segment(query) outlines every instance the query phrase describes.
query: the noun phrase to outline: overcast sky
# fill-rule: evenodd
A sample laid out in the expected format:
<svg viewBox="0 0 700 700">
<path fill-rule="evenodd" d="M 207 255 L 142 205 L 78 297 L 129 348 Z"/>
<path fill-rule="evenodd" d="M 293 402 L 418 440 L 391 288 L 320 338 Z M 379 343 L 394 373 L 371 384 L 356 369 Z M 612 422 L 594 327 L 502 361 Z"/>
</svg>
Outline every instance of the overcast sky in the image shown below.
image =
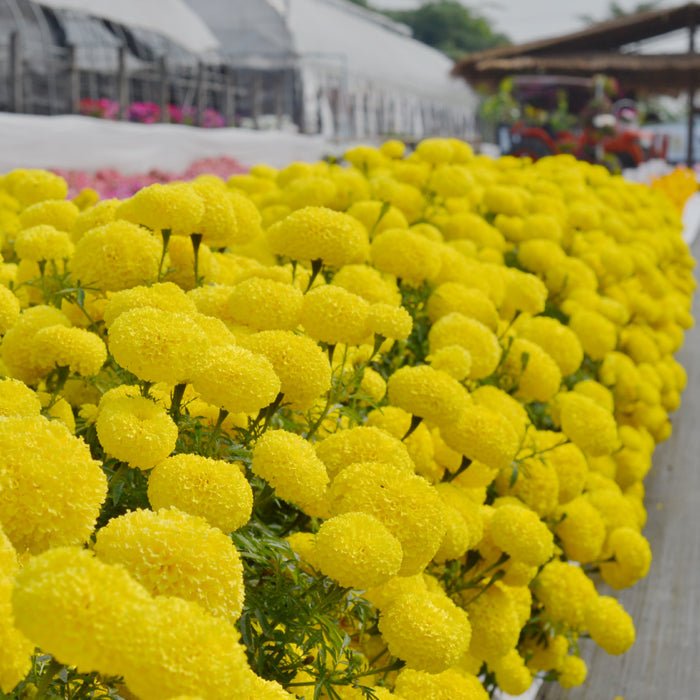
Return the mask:
<svg viewBox="0 0 700 700">
<path fill-rule="evenodd" d="M 471 2 L 467 0 L 460 0 L 466 6 L 475 8 L 490 19 L 499 30 L 505 33 L 516 43 L 532 39 L 545 37 L 576 30 L 582 26 L 580 15 L 589 14 L 595 17 L 604 17 L 609 4 L 608 0 L 484 0 L 480 2 Z M 380 8 L 393 9 L 411 8 L 421 4 L 420 0 L 371 0 L 370 4 Z M 631 8 L 638 4 L 636 0 L 618 0 L 623 7 Z M 661 1 L 660 6 L 672 6 L 682 4 L 682 0 Z"/>
</svg>

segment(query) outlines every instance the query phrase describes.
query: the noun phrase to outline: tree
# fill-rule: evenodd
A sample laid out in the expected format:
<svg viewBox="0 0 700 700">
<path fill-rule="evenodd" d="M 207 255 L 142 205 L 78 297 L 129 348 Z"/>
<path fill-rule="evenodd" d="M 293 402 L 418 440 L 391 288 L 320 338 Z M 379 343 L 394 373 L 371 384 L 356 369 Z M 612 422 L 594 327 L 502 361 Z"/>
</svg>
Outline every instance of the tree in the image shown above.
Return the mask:
<svg viewBox="0 0 700 700">
<path fill-rule="evenodd" d="M 465 53 L 477 51 L 509 43 L 508 37 L 494 30 L 488 20 L 473 9 L 468 9 L 455 0 L 440 0 L 422 5 L 416 10 L 386 11 L 386 15 L 409 26 L 412 30 L 414 38 L 436 48 L 454 59 L 460 58 Z"/>
<path fill-rule="evenodd" d="M 639 2 L 634 7 L 629 10 L 625 10 L 619 2 L 611 1 L 608 6 L 607 16 L 600 18 L 596 18 L 588 14 L 578 16 L 580 20 L 587 24 L 595 24 L 599 22 L 615 19 L 639 13 L 651 11 L 658 8 L 661 0 L 654 0 L 646 2 Z"/>
</svg>

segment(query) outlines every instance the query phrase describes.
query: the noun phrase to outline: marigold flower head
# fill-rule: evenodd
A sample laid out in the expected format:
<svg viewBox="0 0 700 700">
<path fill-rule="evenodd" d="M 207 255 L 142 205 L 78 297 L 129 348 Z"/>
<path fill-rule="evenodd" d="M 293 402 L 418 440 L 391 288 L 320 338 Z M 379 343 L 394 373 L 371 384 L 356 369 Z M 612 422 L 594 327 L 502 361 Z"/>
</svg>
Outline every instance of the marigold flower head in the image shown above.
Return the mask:
<svg viewBox="0 0 700 700">
<path fill-rule="evenodd" d="M 520 632 L 521 627 L 515 603 L 507 588 L 498 583 L 483 591 L 481 595 L 475 597 L 472 591 L 468 591 L 464 594 L 472 599 L 466 607 L 472 626 L 472 639 L 469 649 L 469 653 L 476 657 L 489 660 L 500 658 L 516 645 Z"/>
<path fill-rule="evenodd" d="M 453 484 L 444 482 L 436 484 L 435 488 L 446 507 L 447 530 L 439 548 L 434 558 L 438 563 L 450 559 L 457 559 L 476 546 L 483 536 L 483 526 L 478 507 L 469 497 L 464 490 Z"/>
<path fill-rule="evenodd" d="M 398 228 L 407 229 L 408 223 L 404 214 L 396 207 L 392 205 L 387 206 L 384 202 L 377 200 L 367 200 L 353 203 L 346 212 L 362 224 L 371 237 L 376 236 L 386 230 Z"/>
<path fill-rule="evenodd" d="M 510 421 L 521 439 L 524 438 L 526 430 L 530 424 L 530 420 L 528 415 L 522 404 L 504 391 L 492 385 L 483 385 L 474 390 L 471 394 L 474 403 L 485 406 L 501 414 Z"/>
<path fill-rule="evenodd" d="M 222 248 L 235 243 L 243 242 L 249 238 L 246 231 L 239 231 L 237 219 L 232 198 L 223 181 L 215 180 L 196 180 L 191 183 L 191 187 L 200 198 L 204 206 L 204 210 L 200 218 L 187 233 L 201 233 L 203 237 L 203 242 L 212 247 Z"/>
<path fill-rule="evenodd" d="M 403 307 L 391 305 L 383 303 L 375 303 L 370 306 L 367 316 L 367 327 L 370 332 L 393 340 L 404 340 L 408 338 L 411 332 L 413 325 L 413 320 L 410 314 Z"/>
<path fill-rule="evenodd" d="M 588 626 L 584 616 L 589 603 L 596 599 L 597 595 L 593 583 L 580 567 L 565 562 L 554 560 L 544 566 L 533 584 L 533 589 L 537 597 L 544 606 L 546 614 L 555 622 L 562 622 L 573 630 L 580 630 Z"/>
<path fill-rule="evenodd" d="M 601 564 L 601 576 L 607 584 L 616 589 L 622 589 L 633 585 L 639 580 L 647 575 L 652 561 L 652 554 L 648 540 L 635 529 L 628 527 L 620 527 L 612 531 L 609 536 L 605 547 L 606 553 L 613 557 L 614 561 Z"/>
<path fill-rule="evenodd" d="M 360 512 L 349 512 L 328 519 L 321 526 L 317 534 L 314 555 L 314 564 L 325 574 L 339 582 L 341 586 L 365 589 L 382 584 L 397 573 L 400 567 L 403 554 L 400 543 L 379 520 L 371 515 Z"/>
<path fill-rule="evenodd" d="M 80 212 L 74 222 L 73 226 L 70 230 L 73 242 L 77 243 L 87 231 L 104 225 L 114 221 L 116 211 L 121 204 L 121 200 L 117 199 L 108 199 L 99 201 Z"/>
<path fill-rule="evenodd" d="M 404 555 L 399 575 L 406 576 L 420 572 L 436 553 L 444 536 L 446 528 L 444 513 L 444 505 L 436 491 L 423 478 L 408 474 L 396 466 L 374 462 L 362 462 L 348 466 L 335 477 L 328 492 L 332 513 L 362 512 L 372 515 L 382 522 L 401 544 Z"/>
<path fill-rule="evenodd" d="M 238 467 L 234 464 L 193 454 L 179 454 L 160 461 L 149 475 L 148 497 L 153 509 L 175 508 L 188 514 L 201 517 L 225 533 L 233 532 L 247 523 L 251 515 L 253 499 L 251 486 Z"/>
<path fill-rule="evenodd" d="M 138 286 L 116 292 L 110 295 L 104 310 L 104 317 L 105 325 L 109 328 L 117 317 L 124 312 L 136 308 L 151 307 L 163 310 L 191 315 L 198 311 L 194 301 L 179 287 L 170 281 L 149 286 Z"/>
<path fill-rule="evenodd" d="M 241 347 L 229 345 L 207 347 L 200 355 L 192 376 L 193 386 L 205 401 L 225 409 L 232 413 L 254 413 L 273 402 L 280 390 L 280 380 L 275 372 L 271 363 L 264 355 L 256 354 Z"/>
<path fill-rule="evenodd" d="M 558 365 L 562 375 L 566 376 L 576 371 L 583 360 L 583 350 L 576 334 L 557 320 L 550 317 L 539 316 L 519 319 L 515 324 L 519 336 L 540 346 Z"/>
<path fill-rule="evenodd" d="M 371 256 L 374 266 L 383 272 L 392 274 L 410 284 L 416 286 L 428 279 L 434 278 L 440 270 L 441 264 L 440 249 L 435 243 L 418 234 L 408 230 L 395 228 L 384 231 L 375 237 L 371 246 Z"/>
<path fill-rule="evenodd" d="M 441 348 L 426 358 L 432 367 L 437 370 L 444 372 L 458 381 L 462 381 L 468 378 L 470 374 L 472 366 L 472 358 L 471 354 L 467 349 L 460 345 L 449 345 Z"/>
<path fill-rule="evenodd" d="M 548 293 L 547 289 L 542 281 L 537 276 L 512 268 L 507 268 L 505 278 L 506 283 L 504 299 L 501 308 L 501 317 L 511 319 L 518 312 L 524 312 L 532 314 L 538 314 L 544 311 Z"/>
<path fill-rule="evenodd" d="M 286 399 L 293 407 L 301 409 L 309 408 L 317 398 L 330 389 L 331 379 L 331 368 L 326 355 L 311 338 L 297 335 L 289 331 L 263 331 L 240 340 L 241 344 L 250 350 L 265 356 L 271 363 L 281 382 L 281 391 Z"/>
<path fill-rule="evenodd" d="M 487 700 L 488 695 L 478 677 L 452 668 L 437 674 L 416 670 L 409 668 L 404 668 L 397 677 L 395 691 L 395 695 L 406 700 Z"/>
<path fill-rule="evenodd" d="M 559 391 L 562 376 L 559 367 L 552 357 L 539 345 L 523 338 L 518 337 L 514 339 L 508 350 L 508 354 L 504 364 L 504 373 L 508 375 L 515 388 L 515 395 L 526 402 L 536 401 L 547 402 Z"/>
<path fill-rule="evenodd" d="M 175 448 L 178 434 L 177 426 L 163 408 L 149 399 L 139 396 L 112 398 L 101 403 L 96 425 L 98 438 L 105 452 L 134 468 L 149 469 L 170 455 Z"/>
<path fill-rule="evenodd" d="M 582 685 L 586 680 L 588 668 L 585 662 L 581 657 L 570 655 L 572 656 L 566 656 L 562 663 L 558 668 L 559 675 L 557 679 L 562 688 L 572 688 Z"/>
<path fill-rule="evenodd" d="M 364 299 L 340 287 L 332 285 L 325 285 L 312 290 L 304 296 L 300 320 L 307 334 L 316 340 L 331 344 L 344 343 L 350 345 L 358 345 L 368 338 L 368 314 L 370 306 Z"/>
<path fill-rule="evenodd" d="M 515 560 L 533 566 L 540 566 L 553 556 L 553 541 L 552 534 L 536 513 L 528 508 L 515 505 L 504 505 L 496 509 L 490 523 L 489 533 L 496 545 Z"/>
<path fill-rule="evenodd" d="M 4 286 L 0 286 L 0 336 L 5 334 L 17 321 L 20 315 L 20 302 L 16 295 L 9 289 Z"/>
<path fill-rule="evenodd" d="M 279 497 L 297 504 L 303 509 L 313 507 L 324 495 L 329 479 L 325 466 L 316 454 L 312 445 L 301 436 L 282 430 L 271 430 L 264 434 L 255 445 L 253 452 L 252 471 L 264 479 L 274 487 Z"/>
<path fill-rule="evenodd" d="M 50 199 L 38 202 L 24 209 L 20 214 L 20 220 L 21 226 L 25 229 L 44 224 L 50 225 L 61 231 L 70 232 L 72 229 L 79 214 L 79 208 L 71 201 L 63 199 Z"/>
<path fill-rule="evenodd" d="M 619 445 L 617 429 L 613 415 L 591 399 L 576 392 L 568 392 L 558 395 L 555 401 L 555 417 L 561 425 L 562 432 L 573 442 L 585 452 L 593 456 L 598 456 L 612 453 Z"/>
<path fill-rule="evenodd" d="M 213 614 L 235 623 L 241 613 L 244 595 L 242 566 L 238 552 L 232 542 L 221 530 L 212 527 L 201 518 L 173 509 L 157 511 L 136 510 L 113 519 L 97 533 L 94 549 L 97 556 L 101 561 L 122 566 L 153 595 L 171 595 L 198 603 Z"/>
<path fill-rule="evenodd" d="M 48 420 L 41 416 L 0 418 L 0 488 L 3 498 L 0 508 L 0 524 L 18 552 L 40 552 L 51 547 L 84 543 L 89 538 L 105 497 L 107 488 L 106 479 L 98 463 L 92 459 L 87 444 L 73 436 L 61 422 Z"/>
<path fill-rule="evenodd" d="M 559 486 L 559 503 L 564 504 L 579 496 L 583 490 L 588 472 L 588 465 L 585 457 L 580 448 L 571 443 L 562 444 L 563 439 L 562 433 L 550 433 L 549 441 L 542 445 L 538 444 L 538 448 L 547 450 L 542 457 L 552 466 L 556 472 Z"/>
<path fill-rule="evenodd" d="M 471 626 L 466 613 L 455 605 L 444 593 L 432 593 L 427 591 L 401 595 L 382 611 L 379 623 L 380 632 L 387 643 L 391 654 L 405 660 L 410 667 L 432 673 L 439 673 L 453 665 L 468 648 L 471 635 Z"/>
<path fill-rule="evenodd" d="M 502 351 L 497 338 L 493 331 L 479 321 L 457 312 L 451 312 L 438 319 L 430 329 L 429 336 L 430 352 L 434 353 L 445 347 L 453 345 L 459 345 L 465 348 L 472 356 L 472 366 L 470 377 L 474 379 L 480 379 L 488 376 L 494 372 L 497 367 L 501 357 Z"/>
<path fill-rule="evenodd" d="M 11 196 L 15 198 L 22 208 L 28 207 L 35 203 L 50 199 L 65 199 L 68 192 L 68 185 L 63 178 L 47 170 L 33 169 L 19 169 L 10 172 L 4 179 L 4 185 Z"/>
<path fill-rule="evenodd" d="M 473 404 L 463 407 L 453 420 L 440 425 L 441 434 L 447 445 L 473 461 L 478 461 L 497 469 L 508 469 L 519 448 L 519 440 L 517 432 L 508 419 L 499 413 L 485 406 Z"/>
<path fill-rule="evenodd" d="M 33 339 L 36 364 L 46 372 L 55 367 L 68 367 L 72 373 L 87 377 L 97 375 L 107 358 L 107 350 L 105 344 L 99 336 L 89 331 L 78 328 L 68 328 L 62 325 L 53 325 L 38 330 Z"/>
<path fill-rule="evenodd" d="M 631 617 L 617 600 L 609 596 L 601 596 L 590 599 L 585 609 L 585 626 L 594 641 L 598 644 L 609 654 L 618 655 L 627 651 L 634 643 L 636 636 L 634 625 Z"/>
<path fill-rule="evenodd" d="M 70 264 L 74 280 L 79 281 L 86 287 L 96 287 L 103 290 L 116 291 L 157 281 L 161 254 L 161 243 L 144 228 L 125 221 L 118 220 L 90 230 L 77 242 Z"/>
<path fill-rule="evenodd" d="M 304 297 L 301 291 L 292 285 L 269 279 L 254 277 L 243 281 L 234 286 L 228 301 L 229 317 L 236 322 L 246 325 L 257 330 L 293 330 L 299 324 Z"/>
<path fill-rule="evenodd" d="M 39 416 L 42 407 L 40 400 L 36 393 L 19 380 L 10 378 L 0 379 L 0 416 L 9 416 L 26 417 Z"/>
<path fill-rule="evenodd" d="M 456 282 L 446 282 L 438 287 L 430 296 L 427 306 L 428 316 L 433 323 L 449 313 L 457 312 L 467 317 L 475 319 L 492 330 L 496 330 L 499 318 L 497 310 L 493 302 L 484 291 L 476 288 L 471 288 Z"/>
<path fill-rule="evenodd" d="M 119 315 L 113 323 L 109 332 L 109 349 L 117 362 L 143 380 L 155 382 L 163 382 L 173 385 L 185 382 L 191 379 L 198 358 L 208 345 L 206 335 L 199 327 L 192 317 L 181 313 L 165 311 L 151 307 L 142 307 L 129 310 Z"/>
<path fill-rule="evenodd" d="M 508 653 L 501 657 L 490 662 L 489 666 L 494 670 L 498 686 L 503 692 L 514 695 L 520 695 L 524 693 L 531 687 L 533 679 L 532 674 L 527 667 L 524 660 L 520 655 L 516 649 L 511 649 Z"/>
<path fill-rule="evenodd" d="M 386 382 L 380 373 L 370 367 L 365 367 L 362 374 L 362 378 L 360 386 L 360 390 L 369 397 L 376 404 L 382 400 L 386 394 L 387 388 Z"/>
<path fill-rule="evenodd" d="M 232 202 L 237 224 L 237 231 L 235 239 L 229 239 L 229 246 L 233 243 L 241 244 L 253 241 L 259 239 L 262 234 L 262 217 L 259 210 L 251 199 L 244 194 L 235 190 L 230 190 L 229 197 Z M 216 242 L 212 241 L 212 247 L 218 247 Z"/>
<path fill-rule="evenodd" d="M 390 376 L 388 382 L 388 395 L 390 403 L 414 415 L 434 422 L 440 425 L 452 421 L 470 402 L 469 396 L 464 388 L 454 379 L 447 374 L 426 365 L 402 367 Z"/>
<path fill-rule="evenodd" d="M 401 295 L 394 280 L 389 276 L 384 276 L 377 270 L 367 265 L 345 265 L 333 277 L 332 284 L 343 288 L 363 298 L 372 304 L 382 303 L 397 306 L 401 305 Z"/>
<path fill-rule="evenodd" d="M 347 264 L 364 262 L 368 255 L 368 244 L 367 233 L 357 220 L 346 214 L 321 207 L 305 207 L 294 212 L 268 229 L 267 235 L 269 244 L 273 252 L 297 260 L 309 261 L 318 260 L 332 267 L 341 267 Z"/>
<path fill-rule="evenodd" d="M 599 360 L 604 358 L 606 354 L 614 350 L 617 344 L 617 332 L 613 323 L 597 312 L 581 309 L 572 314 L 569 321 L 569 326 L 578 337 L 584 352 L 594 360 Z"/>
<path fill-rule="evenodd" d="M 125 200 L 116 212 L 116 217 L 144 226 L 157 232 L 167 229 L 174 235 L 188 235 L 199 232 L 199 225 L 205 212 L 205 203 L 193 184 L 176 182 L 164 184 L 156 183 L 143 188 L 129 199 Z"/>
<path fill-rule="evenodd" d="M 585 497 L 579 496 L 565 504 L 558 512 L 562 517 L 556 526 L 555 531 L 560 541 L 567 558 L 584 564 L 594 561 L 600 557 L 606 535 L 605 523 L 598 512 Z"/>
<path fill-rule="evenodd" d="M 17 234 L 14 245 L 17 256 L 22 260 L 41 261 L 47 260 L 58 261 L 70 258 L 75 250 L 68 233 L 59 230 L 48 224 L 41 224 L 24 229 Z"/>
<path fill-rule="evenodd" d="M 331 479 L 349 465 L 359 462 L 378 462 L 392 465 L 409 474 L 413 474 L 414 466 L 406 446 L 403 442 L 387 432 L 376 427 L 368 426 L 358 426 L 345 430 L 340 430 L 330 435 L 323 440 L 315 444 L 315 450 L 317 455 L 325 465 Z"/>
</svg>

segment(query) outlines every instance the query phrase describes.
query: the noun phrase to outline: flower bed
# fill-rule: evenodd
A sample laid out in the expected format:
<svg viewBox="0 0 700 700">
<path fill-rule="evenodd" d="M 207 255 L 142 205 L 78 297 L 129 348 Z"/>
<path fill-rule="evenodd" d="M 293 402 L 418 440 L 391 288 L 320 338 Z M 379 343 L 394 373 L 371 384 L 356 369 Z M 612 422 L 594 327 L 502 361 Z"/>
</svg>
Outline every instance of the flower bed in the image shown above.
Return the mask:
<svg viewBox="0 0 700 700">
<path fill-rule="evenodd" d="M 105 119 L 117 119 L 119 114 L 119 102 L 105 98 L 96 99 L 85 98 L 80 100 L 79 109 L 81 115 Z M 146 124 L 150 124 L 163 121 L 161 106 L 153 102 L 131 102 L 126 109 L 126 120 Z M 167 122 L 175 124 L 195 125 L 197 121 L 197 111 L 195 107 L 170 104 L 167 107 Z M 212 108 L 205 108 L 202 113 L 201 126 L 207 128 L 220 128 L 226 125 L 224 115 Z"/>
<path fill-rule="evenodd" d="M 583 683 L 587 672 L 578 644 L 587 635 L 610 654 L 623 654 L 635 641 L 634 623 L 616 599 L 598 592 L 600 582 L 621 590 L 646 576 L 652 555 L 645 536 L 644 484 L 656 443 L 668 438 L 687 375 L 673 357 L 689 325 L 694 262 L 681 238 L 678 212 L 664 195 L 567 156 L 529 161 L 475 157 L 466 143 L 429 138 L 407 157 L 398 141 L 346 152 L 348 166 L 295 163 L 280 171 L 261 165 L 225 181 L 205 174 L 187 183 L 153 184 L 120 203 L 83 193 L 70 202 L 65 180 L 45 171 L 14 171 L 0 180 L 0 217 L 5 238 L 0 291 L 0 441 L 0 689 L 11 697 L 272 698 L 486 699 L 497 687 L 514 695 L 525 691 L 536 676 L 569 687 Z"/>
</svg>

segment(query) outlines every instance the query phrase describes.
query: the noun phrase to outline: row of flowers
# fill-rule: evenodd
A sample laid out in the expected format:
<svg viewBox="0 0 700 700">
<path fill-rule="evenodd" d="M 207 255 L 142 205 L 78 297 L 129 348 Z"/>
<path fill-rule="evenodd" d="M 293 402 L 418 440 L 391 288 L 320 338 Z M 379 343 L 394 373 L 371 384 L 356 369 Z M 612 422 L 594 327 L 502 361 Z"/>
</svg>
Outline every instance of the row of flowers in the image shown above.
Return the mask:
<svg viewBox="0 0 700 700">
<path fill-rule="evenodd" d="M 226 126 L 226 120 L 220 112 L 212 108 L 205 108 L 202 113 L 200 121 L 197 108 L 191 106 L 170 104 L 167 105 L 165 119 L 160 105 L 156 103 L 147 101 L 137 101 L 129 104 L 126 109 L 125 117 L 128 121 L 149 124 L 165 121 L 175 124 L 196 125 L 208 128 L 220 128 Z M 79 110 L 82 115 L 113 120 L 119 118 L 120 106 L 119 102 L 106 98 L 82 98 L 79 103 Z"/>
<path fill-rule="evenodd" d="M 0 689 L 11 697 L 179 698 L 485 700 L 497 687 L 517 696 L 537 677 L 571 687 L 584 683 L 588 669 L 580 654 L 588 636 L 610 654 L 624 654 L 635 642 L 634 622 L 616 598 L 600 592 L 601 583 L 622 590 L 646 576 L 653 556 L 645 536 L 644 482 L 656 444 L 668 438 L 687 378 L 675 355 L 692 320 L 693 260 L 680 235 L 679 213 L 664 194 L 565 156 L 530 161 L 476 156 L 465 142 L 428 138 L 410 156 L 398 141 L 347 151 L 344 165 L 294 163 L 280 170 L 261 165 L 227 180 L 204 174 L 189 183 L 152 184 L 122 202 L 85 191 L 69 201 L 64 179 L 44 171 L 16 170 L 0 180 L 0 215 L 5 260 L 0 269 L 0 530 Z"/>
</svg>

